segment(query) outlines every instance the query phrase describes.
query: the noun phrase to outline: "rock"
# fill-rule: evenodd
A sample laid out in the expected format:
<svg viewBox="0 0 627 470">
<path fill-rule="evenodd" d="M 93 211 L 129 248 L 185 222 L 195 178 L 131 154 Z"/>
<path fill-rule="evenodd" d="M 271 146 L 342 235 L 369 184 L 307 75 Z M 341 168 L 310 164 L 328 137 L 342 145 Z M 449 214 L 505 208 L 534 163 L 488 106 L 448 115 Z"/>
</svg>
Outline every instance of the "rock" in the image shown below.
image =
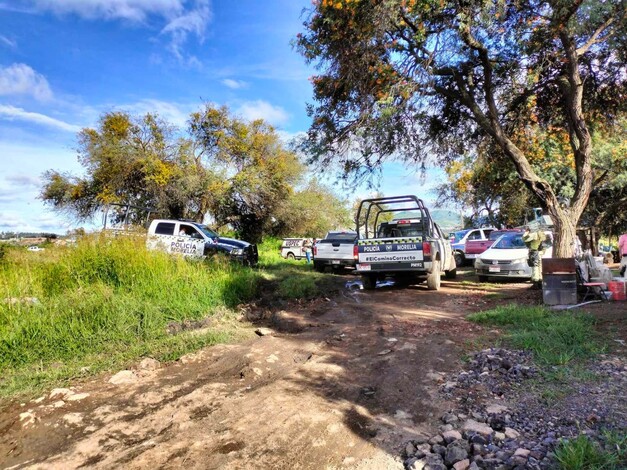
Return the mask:
<svg viewBox="0 0 627 470">
<path fill-rule="evenodd" d="M 469 467 L 468 470 L 480 470 L 480 468 L 477 464 L 476 462 L 472 462 Z"/>
<path fill-rule="evenodd" d="M 432 446 L 432 452 L 435 453 L 436 453 L 444 457 L 444 456 L 446 452 L 446 447 L 442 445 L 438 444 L 436 444 Z"/>
<path fill-rule="evenodd" d="M 441 419 L 445 424 L 451 424 L 457 422 L 459 420 L 456 414 L 448 412 L 444 414 Z"/>
<path fill-rule="evenodd" d="M 67 401 L 79 401 L 84 399 L 90 396 L 90 394 L 88 393 L 82 393 L 78 394 L 74 394 L 67 397 L 66 398 Z"/>
<path fill-rule="evenodd" d="M 469 441 L 473 444 L 477 444 L 484 445 L 488 444 L 489 440 L 484 436 L 480 434 L 473 434 L 469 437 Z"/>
<path fill-rule="evenodd" d="M 447 424 L 440 426 L 440 431 L 442 432 L 446 432 L 450 431 L 454 429 L 452 424 Z"/>
<path fill-rule="evenodd" d="M 74 425 L 82 423 L 83 417 L 81 413 L 69 413 L 65 415 L 64 414 L 63 419 L 64 421 L 69 424 L 74 424 Z"/>
<path fill-rule="evenodd" d="M 506 438 L 511 439 L 515 439 L 519 437 L 521 435 L 517 431 L 511 428 L 507 427 L 506 426 L 504 434 Z"/>
<path fill-rule="evenodd" d="M 118 385 L 131 384 L 137 382 L 137 377 L 135 373 L 129 370 L 122 370 L 116 374 L 111 377 L 108 382 L 114 385 Z"/>
<path fill-rule="evenodd" d="M 50 405 L 54 408 L 60 408 L 64 406 L 65 404 L 65 402 L 63 400 L 59 400 L 55 402 Z"/>
<path fill-rule="evenodd" d="M 22 422 L 22 426 L 25 427 L 35 422 L 36 418 L 32 411 L 26 411 L 28 412 L 20 413 L 19 418 L 20 422 Z"/>
<path fill-rule="evenodd" d="M 268 328 L 264 328 L 260 327 L 255 330 L 255 333 L 259 336 L 272 336 L 274 332 L 273 330 Z"/>
<path fill-rule="evenodd" d="M 416 445 L 428 443 L 430 441 L 430 437 L 428 435 L 424 434 L 419 434 L 413 441 L 414 444 Z"/>
<path fill-rule="evenodd" d="M 446 444 L 450 444 L 452 442 L 463 438 L 460 432 L 456 430 L 450 430 L 442 433 L 442 437 L 444 441 Z"/>
<path fill-rule="evenodd" d="M 442 387 L 442 388 L 445 393 L 449 393 L 453 391 L 456 387 L 457 386 L 457 382 L 449 381 L 450 382 L 446 382 Z"/>
<path fill-rule="evenodd" d="M 471 449 L 472 456 L 473 455 L 483 455 L 485 452 L 485 447 L 481 444 L 472 444 Z"/>
<path fill-rule="evenodd" d="M 477 422 L 477 421 L 470 419 L 465 421 L 462 427 L 462 431 L 467 435 L 469 435 L 472 433 L 480 434 L 488 439 L 492 436 L 493 432 L 492 428 L 486 424 Z"/>
<path fill-rule="evenodd" d="M 417 445 L 414 455 L 418 458 L 422 458 L 431 453 L 431 446 L 427 443 L 423 444 Z"/>
<path fill-rule="evenodd" d="M 409 470 L 422 470 L 424 469 L 426 465 L 426 461 L 424 459 L 420 459 L 412 458 L 413 459 L 409 459 L 404 462 L 405 468 Z"/>
<path fill-rule="evenodd" d="M 486 408 L 486 413 L 491 414 L 501 414 L 507 411 L 509 409 L 508 408 L 502 405 L 494 404 L 490 405 Z"/>
<path fill-rule="evenodd" d="M 66 388 L 55 388 L 50 392 L 49 397 L 51 399 L 62 399 L 69 395 L 72 395 L 73 393 L 70 389 Z"/>
<path fill-rule="evenodd" d="M 456 441 L 451 443 L 447 446 L 446 451 L 444 458 L 444 461 L 446 465 L 450 466 L 462 460 L 467 459 L 469 453 L 460 445 L 460 441 Z"/>
<path fill-rule="evenodd" d="M 156 370 L 160 368 L 160 362 L 153 358 L 147 357 L 143 359 L 142 360 L 138 366 L 140 370 Z"/>
<path fill-rule="evenodd" d="M 494 439 L 496 442 L 500 442 L 504 441 L 506 437 L 505 433 L 499 432 L 495 432 L 494 435 Z"/>
<path fill-rule="evenodd" d="M 519 448 L 514 452 L 514 456 L 518 456 L 526 458 L 528 457 L 531 451 L 527 449 L 523 448 Z"/>
<path fill-rule="evenodd" d="M 438 444 L 442 444 L 445 442 L 443 437 L 440 435 L 435 435 L 431 439 L 430 438 L 428 442 L 433 445 Z"/>
<path fill-rule="evenodd" d="M 453 467 L 454 470 L 468 470 L 470 466 L 470 462 L 468 459 L 464 459 L 454 464 Z"/>
<path fill-rule="evenodd" d="M 405 448 L 405 455 L 408 457 L 413 457 L 416 451 L 416 448 L 411 442 L 407 444 Z"/>
</svg>

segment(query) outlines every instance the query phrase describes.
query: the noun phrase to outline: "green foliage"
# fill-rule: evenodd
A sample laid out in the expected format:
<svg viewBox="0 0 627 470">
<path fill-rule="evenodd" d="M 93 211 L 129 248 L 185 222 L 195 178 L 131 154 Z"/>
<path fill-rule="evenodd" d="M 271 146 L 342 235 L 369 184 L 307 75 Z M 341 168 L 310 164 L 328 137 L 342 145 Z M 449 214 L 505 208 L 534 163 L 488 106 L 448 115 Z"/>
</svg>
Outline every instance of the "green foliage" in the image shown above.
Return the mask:
<svg viewBox="0 0 627 470">
<path fill-rule="evenodd" d="M 563 366 L 591 357 L 598 353 L 603 351 L 603 346 L 594 331 L 595 320 L 591 315 L 553 312 L 543 307 L 526 307 L 515 305 L 508 305 L 491 310 L 470 315 L 468 319 L 478 323 L 504 327 L 507 331 L 505 339 L 515 347 L 533 351 L 536 360 L 541 364 Z"/>
<path fill-rule="evenodd" d="M 292 194 L 279 204 L 275 217 L 277 221 L 273 228 L 273 232 L 278 236 L 291 237 L 323 237 L 325 233 L 331 230 L 341 228 L 354 228 L 354 223 L 345 201 L 341 200 L 331 191 L 313 178 L 304 188 Z"/>
<path fill-rule="evenodd" d="M 212 191 L 216 196 L 211 206 L 211 212 L 219 225 L 231 224 L 244 240 L 259 242 L 268 229 L 272 218 L 279 205 L 293 193 L 293 188 L 304 170 L 294 153 L 285 149 L 273 127 L 261 120 L 257 120 L 247 123 L 231 115 L 226 107 L 217 108 L 207 104 L 204 110 L 192 114 L 190 124 L 190 133 L 203 151 L 203 157 L 211 168 L 218 169 L 223 176 L 219 184 Z"/>
<path fill-rule="evenodd" d="M 603 437 L 603 442 L 605 446 L 599 443 L 592 441 L 588 436 L 580 435 L 577 438 L 561 442 L 555 451 L 555 455 L 558 462 L 560 470 L 618 470 L 624 468 L 627 464 L 627 437 L 624 433 L 620 434 L 616 433 L 606 432 Z"/>
<path fill-rule="evenodd" d="M 557 225 L 555 251 L 558 256 L 572 255 L 571 236 L 593 188 L 591 129 L 593 122 L 612 122 L 624 107 L 626 35 L 624 29 L 625 6 L 623 0 L 602 0 L 539 2 L 396 0 L 322 0 L 314 2 L 305 23 L 306 31 L 296 37 L 296 46 L 308 62 L 314 63 L 320 72 L 312 78 L 316 104 L 308 108 L 313 122 L 302 147 L 316 160 L 326 165 L 337 162 L 348 177 L 357 180 L 378 170 L 386 159 L 401 159 L 424 166 L 435 155 L 442 165 L 464 156 L 476 157 L 487 141 L 498 151 L 492 157 L 510 161 L 524 187 L 543 203 Z M 558 156 L 569 165 L 558 164 L 549 169 L 538 166 L 534 158 L 538 150 L 549 156 L 543 163 Z M 486 191 L 478 200 L 488 211 L 496 209 L 497 204 Z M 540 136 L 551 137 L 538 145 L 529 145 Z M 496 182 L 511 180 L 508 169 Z"/>
<path fill-rule="evenodd" d="M 40 197 L 55 210 L 72 216 L 79 220 L 88 220 L 102 208 L 113 204 L 111 214 L 116 222 L 124 217 L 126 208 L 118 205 L 131 204 L 128 223 L 144 223 L 147 216 L 147 208 L 165 217 L 182 218 L 201 218 L 207 210 L 211 194 L 207 189 L 218 176 L 203 166 L 192 152 L 192 144 L 187 140 L 179 138 L 174 127 L 150 113 L 138 119 L 121 112 L 113 112 L 102 115 L 97 129 L 84 128 L 78 135 L 78 156 L 86 174 L 81 178 L 51 170 L 44 174 L 44 185 Z"/>
</svg>

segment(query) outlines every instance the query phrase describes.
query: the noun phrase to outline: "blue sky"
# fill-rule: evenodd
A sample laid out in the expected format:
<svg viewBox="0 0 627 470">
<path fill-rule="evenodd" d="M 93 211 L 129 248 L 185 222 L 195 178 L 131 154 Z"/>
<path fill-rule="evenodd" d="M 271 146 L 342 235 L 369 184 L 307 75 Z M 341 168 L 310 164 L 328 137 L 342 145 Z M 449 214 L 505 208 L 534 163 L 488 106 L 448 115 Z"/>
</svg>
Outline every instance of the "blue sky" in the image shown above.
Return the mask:
<svg viewBox="0 0 627 470">
<path fill-rule="evenodd" d="M 46 208 L 37 198 L 41 174 L 48 168 L 80 174 L 75 150 L 76 134 L 82 127 L 94 127 L 102 112 L 122 110 L 135 114 L 156 112 L 171 122 L 184 127 L 187 116 L 205 101 L 228 105 L 234 112 L 247 119 L 263 118 L 274 124 L 286 138 L 308 129 L 309 121 L 304 106 L 313 100 L 308 77 L 315 73 L 291 47 L 290 42 L 302 28 L 302 10 L 310 5 L 310 0 L 227 1 L 217 0 L 0 0 L 0 231 L 27 230 L 64 232 L 74 225 Z M 391 163 L 384 168 L 381 190 L 387 195 L 414 193 L 430 200 L 428 189 L 442 178 L 441 172 L 430 172 L 427 184 L 401 164 Z M 337 191 L 343 197 L 365 196 L 368 190 L 363 187 L 352 191 Z"/>
</svg>

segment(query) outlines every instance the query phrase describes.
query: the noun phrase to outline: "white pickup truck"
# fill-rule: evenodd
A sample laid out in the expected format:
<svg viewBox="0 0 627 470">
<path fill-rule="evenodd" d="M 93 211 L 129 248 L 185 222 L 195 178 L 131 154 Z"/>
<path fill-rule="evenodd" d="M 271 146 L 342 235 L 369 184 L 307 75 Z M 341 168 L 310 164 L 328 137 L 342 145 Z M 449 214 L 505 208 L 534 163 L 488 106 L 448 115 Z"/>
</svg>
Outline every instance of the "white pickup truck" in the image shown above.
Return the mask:
<svg viewBox="0 0 627 470">
<path fill-rule="evenodd" d="M 354 251 L 355 242 L 357 237 L 357 233 L 353 231 L 331 231 L 326 234 L 324 239 L 317 242 L 313 248 L 313 257 L 314 269 L 322 273 L 328 265 L 335 270 L 342 269 L 346 267 L 354 267 L 356 262 Z"/>
<path fill-rule="evenodd" d="M 354 249 L 357 260 L 356 269 L 361 275 L 364 289 L 374 289 L 377 281 L 391 275 L 399 285 L 427 280 L 427 287 L 432 290 L 439 290 L 442 273 L 449 279 L 456 277 L 456 265 L 449 239 L 444 235 L 439 227 L 432 219 L 422 200 L 414 196 L 397 196 L 362 200 L 355 220 L 362 221 L 364 227 L 358 227 L 359 238 Z M 396 213 L 412 214 L 401 219 L 393 219 L 387 222 L 380 222 L 379 217 L 386 218 Z M 377 227 L 376 232 L 372 233 L 371 227 Z"/>
</svg>

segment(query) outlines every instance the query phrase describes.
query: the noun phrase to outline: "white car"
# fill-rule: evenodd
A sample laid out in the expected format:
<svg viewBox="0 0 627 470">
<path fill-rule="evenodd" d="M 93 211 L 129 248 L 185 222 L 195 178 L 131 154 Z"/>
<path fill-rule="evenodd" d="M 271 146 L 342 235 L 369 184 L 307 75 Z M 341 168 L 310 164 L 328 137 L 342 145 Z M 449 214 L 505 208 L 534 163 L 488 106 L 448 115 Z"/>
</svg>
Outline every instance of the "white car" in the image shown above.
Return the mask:
<svg viewBox="0 0 627 470">
<path fill-rule="evenodd" d="M 37 252 L 42 251 L 46 250 L 45 249 L 38 246 L 30 246 L 29 248 L 28 246 L 28 251 Z"/>
<path fill-rule="evenodd" d="M 531 269 L 528 264 L 528 255 L 529 251 L 522 239 L 523 232 L 511 232 L 503 235 L 496 240 L 492 246 L 482 253 L 475 260 L 475 271 L 480 282 L 486 282 L 489 277 L 531 279 Z M 552 258 L 552 251 L 553 237 L 551 231 L 545 232 L 547 238 L 543 244 L 544 252 L 542 258 Z"/>
</svg>

